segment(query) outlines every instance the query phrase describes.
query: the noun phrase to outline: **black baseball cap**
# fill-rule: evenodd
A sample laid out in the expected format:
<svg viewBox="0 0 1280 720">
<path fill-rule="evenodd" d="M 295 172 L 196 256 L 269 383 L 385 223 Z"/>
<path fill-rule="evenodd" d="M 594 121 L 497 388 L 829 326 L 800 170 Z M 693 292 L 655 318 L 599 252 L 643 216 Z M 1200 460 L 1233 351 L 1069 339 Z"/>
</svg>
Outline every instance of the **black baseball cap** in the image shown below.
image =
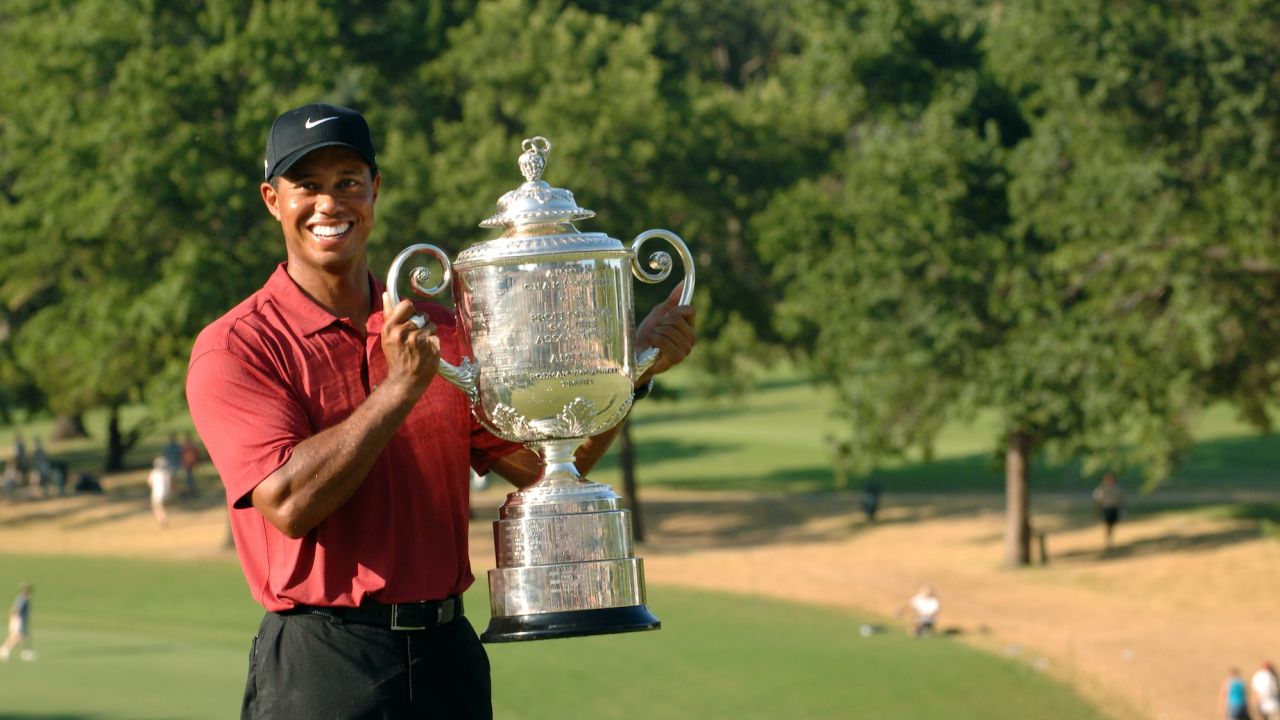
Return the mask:
<svg viewBox="0 0 1280 720">
<path fill-rule="evenodd" d="M 335 146 L 347 147 L 360 154 L 369 163 L 372 175 L 377 175 L 376 154 L 367 122 L 360 113 L 349 108 L 333 105 L 316 103 L 306 105 L 284 112 L 274 121 L 268 137 L 265 160 L 265 178 L 269 181 L 274 177 L 284 174 L 296 162 L 311 151 L 324 147 Z"/>
</svg>

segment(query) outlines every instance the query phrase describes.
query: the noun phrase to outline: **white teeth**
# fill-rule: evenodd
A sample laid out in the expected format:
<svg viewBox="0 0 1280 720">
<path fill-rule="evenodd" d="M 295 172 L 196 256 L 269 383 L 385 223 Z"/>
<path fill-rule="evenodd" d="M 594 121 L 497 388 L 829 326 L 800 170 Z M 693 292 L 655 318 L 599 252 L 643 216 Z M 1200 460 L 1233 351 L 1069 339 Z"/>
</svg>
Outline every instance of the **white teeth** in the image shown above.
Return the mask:
<svg viewBox="0 0 1280 720">
<path fill-rule="evenodd" d="M 350 228 L 350 223 L 346 223 L 341 225 L 331 226 L 322 225 L 314 226 L 311 230 L 314 235 L 325 237 L 331 237 L 343 234 Z"/>
</svg>

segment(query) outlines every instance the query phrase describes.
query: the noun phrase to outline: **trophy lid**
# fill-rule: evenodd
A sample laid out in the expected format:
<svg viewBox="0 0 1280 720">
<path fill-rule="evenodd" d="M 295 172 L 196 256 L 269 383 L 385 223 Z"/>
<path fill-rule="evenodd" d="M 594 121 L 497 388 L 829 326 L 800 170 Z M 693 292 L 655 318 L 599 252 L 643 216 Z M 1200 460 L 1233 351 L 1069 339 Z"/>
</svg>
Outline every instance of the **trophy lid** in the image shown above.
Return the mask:
<svg viewBox="0 0 1280 720">
<path fill-rule="evenodd" d="M 517 162 L 526 181 L 516 189 L 505 193 L 498 201 L 498 213 L 480 223 L 481 228 L 504 228 L 503 237 L 526 234 L 530 232 L 539 233 L 546 232 L 546 226 L 565 225 L 577 220 L 593 217 L 595 212 L 579 207 L 570 191 L 553 187 L 541 179 L 551 145 L 546 138 L 539 136 L 523 140 L 522 147 L 524 151 Z M 570 225 L 555 231 L 577 232 Z"/>
</svg>

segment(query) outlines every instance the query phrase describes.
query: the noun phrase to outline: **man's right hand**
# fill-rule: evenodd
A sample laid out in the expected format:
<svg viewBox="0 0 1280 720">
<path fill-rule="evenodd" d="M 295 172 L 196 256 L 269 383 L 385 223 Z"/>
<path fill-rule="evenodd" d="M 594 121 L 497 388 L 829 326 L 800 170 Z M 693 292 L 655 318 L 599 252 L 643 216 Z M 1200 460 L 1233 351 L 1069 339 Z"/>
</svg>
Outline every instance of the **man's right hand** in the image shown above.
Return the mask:
<svg viewBox="0 0 1280 720">
<path fill-rule="evenodd" d="M 381 333 L 381 344 L 387 363 L 388 376 L 384 382 L 402 383 L 413 391 L 415 400 L 424 391 L 438 371 L 440 359 L 439 338 L 435 335 L 436 325 L 428 318 L 421 316 L 426 323 L 420 328 L 413 320 L 416 311 L 409 299 L 402 299 L 395 307 L 391 306 L 388 294 L 383 293 L 384 323 Z"/>
</svg>

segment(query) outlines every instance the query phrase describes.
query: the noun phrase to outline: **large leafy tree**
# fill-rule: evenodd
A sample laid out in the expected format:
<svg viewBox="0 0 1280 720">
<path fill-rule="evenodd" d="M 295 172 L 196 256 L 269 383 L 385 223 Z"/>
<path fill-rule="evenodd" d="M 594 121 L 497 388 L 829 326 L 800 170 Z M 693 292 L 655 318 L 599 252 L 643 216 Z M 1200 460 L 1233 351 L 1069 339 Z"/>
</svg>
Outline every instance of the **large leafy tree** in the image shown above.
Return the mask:
<svg viewBox="0 0 1280 720">
<path fill-rule="evenodd" d="M 1001 59 L 995 70 L 1024 99 L 1037 131 L 1015 157 L 1011 200 L 1025 230 L 1069 246 L 1053 260 L 1069 277 L 1070 298 L 1085 313 L 1130 324 L 1130 334 L 1147 338 L 1150 350 L 1170 358 L 1169 381 L 1188 409 L 1205 399 L 1228 398 L 1259 428 L 1271 427 L 1267 409 L 1276 395 L 1277 308 L 1280 202 L 1277 198 L 1280 114 L 1280 57 L 1273 46 L 1280 10 L 1268 2 L 1117 6 L 1070 3 L 1022 6 L 1000 20 L 991 36 L 991 57 Z M 1145 462 L 1160 477 L 1170 466 L 1150 452 Z M 1035 56 L 1039 72 L 1034 76 L 1024 63 Z M 1156 446 L 1154 437 L 1139 445 Z"/>
<path fill-rule="evenodd" d="M 6 4 L 8 16 L 0 34 L 7 71 L 0 80 L 0 92 L 23 101 L 6 104 L 0 114 L 4 152 L 0 157 L 0 184 L 6 191 L 0 211 L 0 253 L 6 258 L 0 297 L 15 322 L 8 340 L 16 362 L 57 412 L 74 413 L 101 406 L 111 410 L 107 466 L 113 469 L 154 418 L 180 407 L 186 360 L 192 338 L 202 325 L 266 276 L 279 252 L 255 198 L 262 132 L 284 99 L 320 96 L 348 100 L 335 85 L 345 61 L 334 17 L 316 6 L 241 2 L 126 4 L 103 1 L 31 2 Z M 154 411 L 133 428 L 120 426 L 119 407 L 141 403 Z M 309 48 L 305 54 L 281 51 L 291 46 Z"/>
<path fill-rule="evenodd" d="M 861 466 L 929 443 L 945 420 L 994 409 L 1003 421 L 998 446 L 1005 457 L 1009 525 L 1005 560 L 1018 565 L 1029 559 L 1028 466 L 1035 452 L 1084 457 L 1089 467 L 1127 461 L 1141 465 L 1153 480 L 1167 474 L 1187 441 L 1190 415 L 1212 396 L 1240 397 L 1275 388 L 1268 352 L 1276 334 L 1248 331 L 1275 290 L 1266 240 L 1275 231 L 1274 188 L 1275 58 L 1263 62 L 1266 32 L 1249 29 L 1249 11 L 1197 14 L 1194 10 L 1061 2 L 980 9 L 928 2 L 818 4 L 802 55 L 815 56 L 801 76 L 826 82 L 791 84 L 799 106 L 844 89 L 848 126 L 833 171 L 802 181 L 774 199 L 754 224 L 763 252 L 776 263 L 776 280 L 788 290 L 778 318 L 789 336 L 809 348 L 816 367 L 838 388 L 850 432 L 841 447 Z M 843 61 L 854 73 L 823 78 L 821 59 L 833 44 L 850 48 Z M 1245 402 L 1252 416 L 1266 418 L 1260 402 Z M 1235 190 L 1254 184 L 1243 201 Z"/>
</svg>

